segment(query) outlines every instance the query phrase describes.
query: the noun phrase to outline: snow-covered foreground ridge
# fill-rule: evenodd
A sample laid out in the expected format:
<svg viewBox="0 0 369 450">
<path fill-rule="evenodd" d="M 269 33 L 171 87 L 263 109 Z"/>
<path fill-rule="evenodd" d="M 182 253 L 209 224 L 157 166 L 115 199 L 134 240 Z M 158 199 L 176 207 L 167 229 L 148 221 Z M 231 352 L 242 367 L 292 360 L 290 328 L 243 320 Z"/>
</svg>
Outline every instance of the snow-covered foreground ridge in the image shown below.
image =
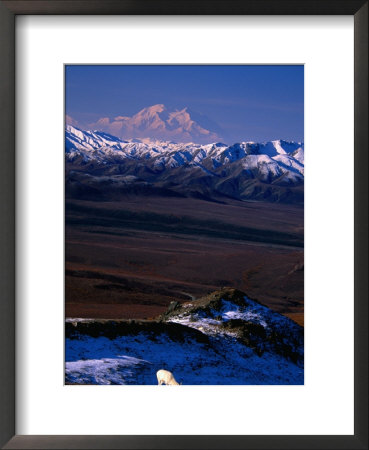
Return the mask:
<svg viewBox="0 0 369 450">
<path fill-rule="evenodd" d="M 243 293 L 234 289 L 225 289 L 198 300 L 181 304 L 173 302 L 166 313 L 154 321 L 68 320 L 66 324 L 66 382 L 70 384 L 157 384 L 156 372 L 162 368 L 171 371 L 178 381 L 185 385 L 270 384 L 304 384 L 303 367 L 303 328 L 284 316 L 249 298 Z"/>
</svg>

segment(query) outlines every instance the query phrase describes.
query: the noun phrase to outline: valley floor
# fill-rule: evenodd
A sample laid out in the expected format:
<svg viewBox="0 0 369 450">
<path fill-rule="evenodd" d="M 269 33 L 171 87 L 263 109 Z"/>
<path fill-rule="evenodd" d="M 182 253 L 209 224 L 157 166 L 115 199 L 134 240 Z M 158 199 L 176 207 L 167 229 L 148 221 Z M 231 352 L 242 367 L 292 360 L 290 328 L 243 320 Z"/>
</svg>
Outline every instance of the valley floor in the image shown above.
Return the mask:
<svg viewBox="0 0 369 450">
<path fill-rule="evenodd" d="M 182 302 L 199 297 L 222 287 L 236 287 L 277 311 L 303 325 L 303 209 L 299 206 L 228 200 L 224 204 L 188 198 L 149 197 L 132 195 L 119 202 L 97 202 L 66 200 L 66 317 L 143 319 L 154 317 L 164 312 L 172 300 Z"/>
</svg>

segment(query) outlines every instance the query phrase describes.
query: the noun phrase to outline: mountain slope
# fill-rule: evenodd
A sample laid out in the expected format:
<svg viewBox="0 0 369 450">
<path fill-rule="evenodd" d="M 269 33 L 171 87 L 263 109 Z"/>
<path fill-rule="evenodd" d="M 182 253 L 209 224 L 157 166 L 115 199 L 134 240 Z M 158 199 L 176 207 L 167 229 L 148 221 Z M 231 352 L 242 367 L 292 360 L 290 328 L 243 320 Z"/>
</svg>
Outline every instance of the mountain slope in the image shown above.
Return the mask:
<svg viewBox="0 0 369 450">
<path fill-rule="evenodd" d="M 68 319 L 66 325 L 66 382 L 85 384 L 156 384 L 156 371 L 163 368 L 172 371 L 177 379 L 185 385 L 217 385 L 304 384 L 304 371 L 303 328 L 289 319 L 250 299 L 243 293 L 234 289 L 226 289 L 212 293 L 206 297 L 181 305 L 173 303 L 166 314 L 154 321 L 98 321 L 75 319 Z"/>
<path fill-rule="evenodd" d="M 215 199 L 221 195 L 243 200 L 247 199 L 303 203 L 304 163 L 303 143 L 290 142 L 279 140 L 263 143 L 245 142 L 237 143 L 230 146 L 219 142 L 210 144 L 177 143 L 165 141 L 144 142 L 140 140 L 125 141 L 102 132 L 94 131 L 83 131 L 71 126 L 66 127 L 66 140 L 67 181 L 86 191 L 87 186 L 97 189 L 101 186 L 102 176 L 109 177 L 105 179 L 111 189 L 122 181 L 126 188 L 135 188 L 139 182 L 160 189 L 169 189 L 179 195 L 199 196 L 204 198 Z M 82 176 L 81 171 L 90 175 L 86 187 L 86 177 Z M 167 120 L 176 120 L 172 115 Z M 153 121 L 160 128 L 160 122 Z"/>
</svg>

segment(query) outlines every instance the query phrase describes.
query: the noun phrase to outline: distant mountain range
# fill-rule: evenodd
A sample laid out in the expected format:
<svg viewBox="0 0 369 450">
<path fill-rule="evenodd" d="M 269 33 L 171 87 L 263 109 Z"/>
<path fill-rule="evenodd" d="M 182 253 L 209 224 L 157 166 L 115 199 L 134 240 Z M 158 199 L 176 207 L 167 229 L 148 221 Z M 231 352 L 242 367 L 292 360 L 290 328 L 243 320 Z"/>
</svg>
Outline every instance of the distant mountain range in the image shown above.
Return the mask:
<svg viewBox="0 0 369 450">
<path fill-rule="evenodd" d="M 146 195 L 167 195 L 190 196 L 219 201 L 226 197 L 243 200 L 277 201 L 291 203 L 303 203 L 304 167 L 304 143 L 278 140 L 263 143 L 249 142 L 236 143 L 230 146 L 220 142 L 206 144 L 180 143 L 140 139 L 124 140 L 102 131 L 84 131 L 68 124 L 65 135 L 66 157 L 67 195 L 78 198 L 107 199 L 119 198 L 130 193 L 142 193 Z M 177 133 L 179 123 L 187 124 L 189 135 L 207 131 L 186 118 L 188 114 L 184 110 L 176 115 L 168 115 L 165 123 L 166 129 L 173 124 L 173 134 Z M 161 107 L 151 116 L 152 107 L 148 116 L 141 114 L 141 118 L 146 117 L 150 127 L 162 129 Z"/>
<path fill-rule="evenodd" d="M 223 139 L 225 134 L 218 125 L 207 117 L 185 108 L 178 110 L 171 110 L 162 104 L 158 104 L 144 108 L 131 117 L 125 116 L 118 116 L 112 119 L 104 117 L 89 125 L 90 128 L 96 129 L 110 133 L 123 139 L 144 138 L 163 140 L 173 140 L 183 142 L 207 143 Z M 76 124 L 70 117 L 70 125 Z"/>
</svg>

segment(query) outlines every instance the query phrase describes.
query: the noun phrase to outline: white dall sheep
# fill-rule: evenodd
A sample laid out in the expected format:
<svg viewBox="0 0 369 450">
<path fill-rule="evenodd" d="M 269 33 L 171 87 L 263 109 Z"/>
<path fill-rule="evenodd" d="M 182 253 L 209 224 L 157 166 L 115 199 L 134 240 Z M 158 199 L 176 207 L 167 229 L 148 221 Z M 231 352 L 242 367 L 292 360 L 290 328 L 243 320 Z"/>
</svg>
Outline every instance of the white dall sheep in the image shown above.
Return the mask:
<svg viewBox="0 0 369 450">
<path fill-rule="evenodd" d="M 168 385 L 179 385 L 179 384 L 175 379 L 172 373 L 169 371 L 162 369 L 157 372 L 157 374 L 158 384 L 161 385 L 163 384 Z"/>
</svg>

